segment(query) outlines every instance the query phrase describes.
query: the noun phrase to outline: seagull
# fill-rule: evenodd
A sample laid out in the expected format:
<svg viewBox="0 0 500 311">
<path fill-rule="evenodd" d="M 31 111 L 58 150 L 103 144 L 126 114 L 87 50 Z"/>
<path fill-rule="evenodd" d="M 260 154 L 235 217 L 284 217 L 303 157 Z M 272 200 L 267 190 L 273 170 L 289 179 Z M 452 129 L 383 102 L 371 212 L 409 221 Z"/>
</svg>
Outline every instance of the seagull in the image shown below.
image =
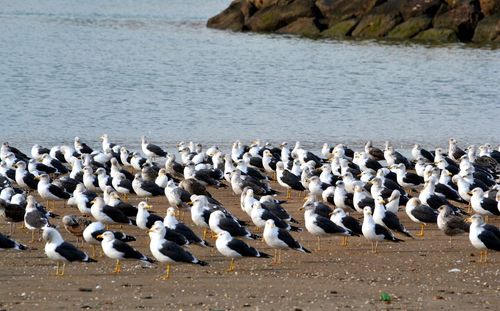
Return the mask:
<svg viewBox="0 0 500 311">
<path fill-rule="evenodd" d="M 389 229 L 398 232 L 407 236 L 408 237 L 413 238 L 411 234 L 407 230 L 400 222 L 400 221 L 396 214 L 393 213 L 386 210 L 385 206 L 383 204 L 386 202 L 381 198 L 383 197 L 379 197 L 375 199 L 375 206 L 373 214 L 373 218 L 376 223 Z"/>
<path fill-rule="evenodd" d="M 98 168 L 95 173 L 97 174 L 97 178 L 98 184 L 100 189 L 104 192 L 107 186 L 112 186 L 112 178 L 108 175 L 107 174 L 105 169 L 103 168 Z"/>
<path fill-rule="evenodd" d="M 357 184 L 354 189 L 355 191 L 353 195 L 353 205 L 356 210 L 360 213 L 363 213 L 364 207 L 369 206 L 373 211 L 374 205 L 374 200 L 369 192 L 364 189 L 360 184 Z"/>
<path fill-rule="evenodd" d="M 40 230 L 47 226 L 51 226 L 45 213 L 37 209 L 36 204 L 35 198 L 31 195 L 27 197 L 27 203 L 24 217 L 24 221 L 26 228 L 32 231 L 32 238 L 31 242 L 34 242 L 34 236 L 35 230 Z"/>
<path fill-rule="evenodd" d="M 0 233 L 0 250 L 10 249 L 21 250 L 25 250 L 28 248 L 22 244 L 16 241 L 11 239 L 4 235 Z"/>
<path fill-rule="evenodd" d="M 66 262 L 72 262 L 76 261 L 87 262 L 98 262 L 91 258 L 85 253 L 69 243 L 64 241 L 60 233 L 56 229 L 48 227 L 43 228 L 43 238 L 46 242 L 45 247 L 45 253 L 47 257 L 57 262 L 56 276 L 63 276 L 64 274 Z M 62 271 L 59 271 L 61 261 L 63 263 L 62 267 Z"/>
<path fill-rule="evenodd" d="M 305 224 L 307 231 L 313 235 L 317 236 L 317 251 L 321 251 L 320 244 L 320 236 L 332 234 L 339 234 L 345 236 L 357 235 L 350 230 L 339 226 L 326 217 L 324 217 L 315 213 L 315 208 L 314 204 L 310 202 L 306 202 L 306 203 L 301 209 L 305 210 L 304 214 Z"/>
<path fill-rule="evenodd" d="M 242 226 L 235 220 L 225 215 L 222 211 L 216 210 L 210 214 L 209 220 L 209 224 L 210 228 L 213 232 L 217 234 L 223 231 L 227 231 L 231 236 L 241 237 L 245 237 L 248 239 L 252 239 L 254 240 L 260 238 L 259 236 L 252 233 Z"/>
<path fill-rule="evenodd" d="M 24 221 L 25 208 L 21 207 L 20 205 L 14 204 L 7 202 L 2 199 L 0 199 L 0 219 L 2 219 L 9 223 L 10 223 L 10 235 L 14 234 L 15 228 L 15 223 Z"/>
<path fill-rule="evenodd" d="M 74 140 L 74 147 L 77 152 L 81 154 L 91 154 L 93 151 L 93 149 L 89 147 L 86 143 L 81 142 L 81 140 L 79 137 L 75 137 Z"/>
<path fill-rule="evenodd" d="M 50 182 L 50 178 L 48 174 L 43 174 L 39 176 L 38 175 L 39 181 L 37 188 L 39 194 L 42 198 L 47 200 L 47 206 L 49 206 L 49 202 L 53 200 L 53 206 L 55 206 L 55 200 L 65 200 L 70 199 L 71 195 L 63 190 L 63 189 L 51 183 Z"/>
<path fill-rule="evenodd" d="M 141 173 L 136 173 L 135 176 L 134 180 L 132 181 L 132 185 L 133 189 L 138 196 L 141 197 L 146 197 L 146 200 L 150 197 L 154 196 L 158 196 L 164 194 L 164 189 L 160 187 L 156 184 L 154 182 L 148 181 L 144 181 L 142 178 Z"/>
<path fill-rule="evenodd" d="M 92 222 L 83 230 L 82 235 L 85 242 L 92 245 L 93 252 L 93 256 L 95 256 L 95 245 L 101 245 L 102 238 L 97 237 L 107 231 L 104 224 L 100 222 Z M 121 232 L 116 231 L 112 231 L 114 235 L 115 239 L 120 240 L 126 242 L 136 241 L 136 238 Z"/>
<path fill-rule="evenodd" d="M 284 163 L 281 161 L 277 163 L 276 169 L 277 179 L 279 184 L 287 189 L 287 199 L 289 199 L 291 195 L 291 191 L 292 189 L 298 191 L 303 191 L 306 189 L 305 188 L 302 184 L 300 178 L 289 171 L 289 170 L 285 169 Z"/>
<path fill-rule="evenodd" d="M 372 243 L 372 253 L 377 253 L 378 242 L 381 241 L 386 240 L 394 242 L 403 242 L 405 241 L 396 237 L 385 227 L 376 223 L 375 222 L 372 216 L 371 208 L 366 206 L 363 210 L 364 216 L 362 227 L 362 232 L 364 237 Z"/>
<path fill-rule="evenodd" d="M 164 280 L 170 278 L 170 268 L 171 264 L 182 263 L 186 263 L 197 264 L 201 266 L 205 266 L 209 264 L 204 261 L 200 261 L 190 253 L 183 249 L 183 248 L 172 242 L 165 240 L 165 227 L 161 221 L 156 221 L 149 231 L 148 231 L 150 239 L 150 250 L 155 259 L 162 263 L 167 263 L 166 270 L 164 274 L 160 278 Z"/>
<path fill-rule="evenodd" d="M 288 231 L 277 227 L 273 219 L 266 220 L 263 234 L 263 238 L 267 245 L 275 249 L 274 263 L 277 264 L 281 263 L 281 249 L 291 249 L 299 251 L 305 253 L 312 253 L 295 240 L 293 238 Z"/>
<path fill-rule="evenodd" d="M 416 197 L 409 199 L 406 205 L 405 211 L 409 218 L 414 222 L 420 224 L 421 228 L 421 232 L 415 235 L 422 237 L 424 236 L 424 229 L 427 223 L 436 223 L 437 221 L 438 213 L 433 209 L 427 205 L 422 204 L 420 200 Z"/>
<path fill-rule="evenodd" d="M 277 216 L 268 210 L 264 209 L 260 201 L 255 201 L 252 206 L 251 217 L 253 223 L 259 228 L 265 227 L 267 220 L 271 219 L 274 221 L 274 225 L 279 228 L 288 231 L 301 231 L 301 229 L 295 226 L 292 226 L 286 222 L 282 220 Z"/>
<path fill-rule="evenodd" d="M 115 207 L 119 209 L 128 217 L 134 217 L 136 216 L 138 211 L 137 207 L 134 206 L 128 203 L 121 201 L 119 194 L 115 192 L 111 192 L 108 198 L 107 205 Z"/>
<path fill-rule="evenodd" d="M 336 207 L 332 213 L 330 220 L 338 226 L 342 227 L 347 230 L 349 230 L 359 235 L 362 235 L 362 227 L 358 220 L 351 216 L 345 213 L 345 212 L 342 208 Z M 347 246 L 348 242 L 348 236 L 344 236 L 341 246 Z"/>
<path fill-rule="evenodd" d="M 112 185 L 115 190 L 119 193 L 125 196 L 125 200 L 129 194 L 135 194 L 134 190 L 132 186 L 132 181 L 126 178 L 126 176 L 122 173 L 118 173 L 112 180 Z"/>
<path fill-rule="evenodd" d="M 26 163 L 21 161 L 19 161 L 15 164 L 16 170 L 15 177 L 17 185 L 20 187 L 24 189 L 29 191 L 38 189 L 37 188 L 38 182 L 38 180 L 36 180 L 34 175 L 26 170 Z"/>
<path fill-rule="evenodd" d="M 469 193 L 471 197 L 470 201 L 472 209 L 478 214 L 488 216 L 500 216 L 500 211 L 498 208 L 498 204 L 496 200 L 488 198 L 484 196 L 484 191 L 480 187 L 476 187 Z"/>
<path fill-rule="evenodd" d="M 194 243 L 204 247 L 210 246 L 207 241 L 203 240 L 196 235 L 187 225 L 178 221 L 175 216 L 175 209 L 172 207 L 168 207 L 166 217 L 164 218 L 163 223 L 166 227 L 184 236 L 190 243 Z"/>
<path fill-rule="evenodd" d="M 163 221 L 163 218 L 155 214 L 150 213 L 146 210 L 151 208 L 152 206 L 143 201 L 141 201 L 138 205 L 138 210 L 137 214 L 136 219 L 137 226 L 141 229 L 145 229 L 146 230 L 151 228 L 156 221 Z"/>
<path fill-rule="evenodd" d="M 156 145 L 152 144 L 147 141 L 145 136 L 142 136 L 141 143 L 141 147 L 144 154 L 148 157 L 153 159 L 157 157 L 165 157 L 167 156 L 167 152 L 166 152 L 160 147 Z"/>
<path fill-rule="evenodd" d="M 125 215 L 119 208 L 111 206 L 105 204 L 102 197 L 96 197 L 91 203 L 93 204 L 91 208 L 91 214 L 96 220 L 101 222 L 105 224 L 127 224 L 134 225 L 134 222 Z"/>
<path fill-rule="evenodd" d="M 483 219 L 481 215 L 475 214 L 468 219 L 473 223 L 470 226 L 469 238 L 472 245 L 476 248 L 481 250 L 480 255 L 480 262 L 485 263 L 487 262 L 487 254 L 488 250 L 500 251 L 500 230 L 496 227 L 492 225 L 485 224 Z"/>
<path fill-rule="evenodd" d="M 110 231 L 107 231 L 96 237 L 98 238 L 102 238 L 101 246 L 104 253 L 107 257 L 117 260 L 115 266 L 114 273 L 121 273 L 121 264 L 120 260 L 139 260 L 145 262 L 153 263 L 154 261 L 150 258 L 142 254 L 123 241 L 116 239 L 114 233 Z"/>
<path fill-rule="evenodd" d="M 271 256 L 265 253 L 258 251 L 241 240 L 233 238 L 229 232 L 225 231 L 221 231 L 217 234 L 216 247 L 217 249 L 223 256 L 232 258 L 227 272 L 231 272 L 235 270 L 235 266 L 234 260 L 243 257 L 251 257 L 266 258 L 270 258 Z"/>
<path fill-rule="evenodd" d="M 83 238 L 83 233 L 87 226 L 91 224 L 92 223 L 88 218 L 80 216 L 74 215 L 66 215 L 62 218 L 62 222 L 66 231 L 77 237 L 77 243 L 79 242 L 79 238 Z"/>
<path fill-rule="evenodd" d="M 424 183 L 424 181 L 423 177 L 417 175 L 417 174 L 409 172 L 406 171 L 406 167 L 403 163 L 399 163 L 394 165 L 390 167 L 394 170 L 397 176 L 397 180 L 398 184 L 406 190 L 406 192 L 410 193 L 409 189 L 410 190 L 415 190 L 415 188 Z"/>
<path fill-rule="evenodd" d="M 451 241 L 451 236 L 453 236 L 464 233 L 469 232 L 469 226 L 460 216 L 451 215 L 451 209 L 448 205 L 443 205 L 438 208 L 439 214 L 437 220 L 437 227 L 447 235 L 450 236 L 450 243 Z"/>
</svg>

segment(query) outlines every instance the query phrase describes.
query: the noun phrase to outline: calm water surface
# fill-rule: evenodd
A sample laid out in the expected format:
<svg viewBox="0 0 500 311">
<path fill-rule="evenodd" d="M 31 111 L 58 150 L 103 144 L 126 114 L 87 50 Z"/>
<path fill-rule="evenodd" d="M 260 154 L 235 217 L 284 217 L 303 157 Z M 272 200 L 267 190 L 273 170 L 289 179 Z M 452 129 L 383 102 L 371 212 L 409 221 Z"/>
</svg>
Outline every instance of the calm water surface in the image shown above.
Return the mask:
<svg viewBox="0 0 500 311">
<path fill-rule="evenodd" d="M 1 106 L 0 139 L 25 148 L 37 142 L 47 145 L 71 142 L 76 135 L 95 145 L 101 133 L 108 133 L 114 142 L 137 144 L 143 133 L 159 144 L 170 144 L 182 140 L 194 140 L 209 143 L 228 143 L 235 139 L 301 140 L 307 144 L 319 145 L 325 141 L 360 145 L 368 139 L 381 142 L 387 139 L 402 147 L 416 141 L 431 147 L 444 144 L 451 135 L 465 144 L 489 142 L 500 144 L 500 50 L 475 49 L 460 45 L 433 48 L 411 45 L 391 45 L 368 42 L 317 41 L 280 36 L 236 33 L 206 29 L 206 20 L 226 7 L 230 1 L 213 0 L 73 1 L 66 0 L 26 1 L 0 0 L 0 100 Z"/>
</svg>

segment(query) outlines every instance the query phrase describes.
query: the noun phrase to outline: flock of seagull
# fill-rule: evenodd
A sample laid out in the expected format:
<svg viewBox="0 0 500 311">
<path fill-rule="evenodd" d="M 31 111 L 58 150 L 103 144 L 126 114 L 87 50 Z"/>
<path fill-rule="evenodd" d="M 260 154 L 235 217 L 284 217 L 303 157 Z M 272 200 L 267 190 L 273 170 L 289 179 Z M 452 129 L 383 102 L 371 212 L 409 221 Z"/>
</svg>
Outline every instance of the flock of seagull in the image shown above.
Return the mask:
<svg viewBox="0 0 500 311">
<path fill-rule="evenodd" d="M 304 230 L 285 208 L 286 201 L 278 199 L 277 194 L 285 188 L 288 200 L 293 192 L 304 193 L 304 228 L 317 238 L 317 250 L 321 250 L 320 237 L 335 235 L 343 236 L 342 245 L 347 246 L 349 237 L 363 235 L 372 245 L 372 252 L 376 252 L 380 241 L 401 242 L 414 236 L 400 221 L 398 211 L 403 208 L 410 220 L 420 225 L 420 232 L 414 235 L 423 237 L 426 224 L 435 224 L 446 235 L 468 234 L 472 246 L 480 250 L 480 262 L 487 262 L 487 250 L 500 251 L 500 229 L 486 221 L 500 215 L 500 148 L 496 150 L 488 144 L 460 149 L 455 139 L 448 140 L 448 149 L 437 148 L 430 152 L 415 144 L 407 158 L 386 141 L 383 151 L 367 142 L 363 150 L 355 151 L 342 144 L 331 146 L 325 143 L 319 155 L 307 150 L 298 141 L 292 149 L 285 141 L 277 147 L 257 140 L 248 145 L 235 141 L 230 152 L 225 154 L 217 145 L 204 150 L 201 144 L 180 142 L 174 154 L 150 143 L 142 136 L 141 152 L 134 152 L 110 142 L 106 133 L 101 138 L 103 148 L 93 149 L 76 136 L 73 145 L 55 146 L 49 149 L 36 144 L 31 148 L 31 157 L 5 142 L 0 148 L 0 219 L 10 223 L 10 236 L 15 232 L 15 223 L 23 223 L 26 229 L 31 230 L 33 243 L 36 234 L 45 241 L 45 255 L 57 263 L 56 275 L 63 275 L 68 262 L 95 262 L 96 246 L 100 246 L 105 256 L 116 260 L 114 272 L 120 273 L 122 260 L 136 260 L 148 263 L 158 262 L 166 265 L 165 273 L 159 278 L 170 278 L 170 264 L 185 263 L 203 266 L 208 265 L 184 248 L 192 243 L 204 247 L 213 247 L 207 239 L 207 234 L 215 239 L 215 248 L 224 256 L 230 258 L 229 271 L 235 270 L 235 260 L 244 257 L 272 258 L 275 264 L 281 263 L 281 250 L 294 250 L 305 253 L 312 253 L 290 234 Z M 63 215 L 61 222 L 65 230 L 93 247 L 92 257 L 74 245 L 64 240 L 54 220 L 60 217 L 52 212 L 56 201 L 62 201 L 79 214 Z M 249 218 L 239 219 L 212 195 L 213 188 L 228 187 L 240 198 L 240 207 Z M 135 241 L 135 237 L 111 228 L 134 226 L 149 232 L 151 258 L 133 248 L 128 242 Z M 169 205 L 165 217 L 152 212 L 149 197 L 165 196 Z M 0 249 L 26 250 L 26 246 L 0 233 Z M 259 251 L 241 239 L 261 239 L 275 251 L 274 256 Z M 262 230 L 262 237 L 248 229 L 249 223 Z M 143 200 L 136 205 L 129 203 L 131 194 Z M 194 226 L 180 221 L 189 214 Z M 195 232 L 194 228 L 204 229 L 202 237 Z M 359 214 L 364 217 L 361 222 L 351 215 Z M 274 180 L 281 186 L 272 188 Z M 468 211 L 458 207 L 469 205 Z"/>
</svg>

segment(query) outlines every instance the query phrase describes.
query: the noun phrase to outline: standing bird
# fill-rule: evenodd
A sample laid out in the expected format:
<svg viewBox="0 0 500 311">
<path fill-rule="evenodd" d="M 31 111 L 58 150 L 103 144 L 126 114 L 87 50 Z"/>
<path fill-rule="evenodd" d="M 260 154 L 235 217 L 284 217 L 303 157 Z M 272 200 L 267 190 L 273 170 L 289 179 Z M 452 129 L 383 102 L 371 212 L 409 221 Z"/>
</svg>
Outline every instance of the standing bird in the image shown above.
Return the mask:
<svg viewBox="0 0 500 311">
<path fill-rule="evenodd" d="M 420 224 L 421 228 L 421 232 L 415 235 L 422 237 L 424 236 L 424 229 L 427 223 L 436 223 L 437 221 L 438 213 L 433 209 L 427 205 L 422 204 L 418 198 L 415 197 L 408 200 L 405 210 L 409 218 L 414 222 Z"/>
<path fill-rule="evenodd" d="M 365 207 L 363 211 L 364 217 L 362 227 L 362 232 L 364 237 L 371 242 L 372 246 L 372 253 L 377 253 L 377 249 L 379 241 L 387 240 L 394 242 L 403 242 L 405 241 L 396 237 L 385 227 L 376 223 L 375 222 L 372 216 L 371 207 Z"/>
<path fill-rule="evenodd" d="M 210 246 L 207 241 L 203 240 L 196 235 L 187 225 L 178 221 L 175 216 L 175 209 L 170 206 L 167 210 L 167 214 L 162 223 L 168 228 L 184 236 L 188 240 L 190 244 L 193 243 L 197 244 L 201 246 L 206 247 Z"/>
<path fill-rule="evenodd" d="M 268 219 L 265 223 L 263 238 L 267 245 L 275 249 L 274 264 L 281 264 L 281 250 L 284 249 L 286 250 L 291 249 L 299 251 L 305 253 L 312 253 L 307 249 L 305 248 L 292 237 L 288 231 L 277 227 L 273 219 Z"/>
<path fill-rule="evenodd" d="M 145 229 L 150 229 L 156 221 L 163 221 L 163 218 L 155 214 L 151 213 L 148 212 L 147 209 L 150 209 L 152 206 L 143 201 L 141 201 L 138 205 L 138 210 L 136 218 L 136 223 L 139 228 L 142 229 L 147 230 Z"/>
<path fill-rule="evenodd" d="M 108 258 L 116 259 L 116 263 L 114 273 L 121 273 L 121 264 L 120 260 L 140 260 L 138 261 L 153 263 L 154 261 L 150 258 L 142 254 L 123 241 L 116 239 L 112 231 L 107 231 L 96 237 L 102 239 L 101 245 L 104 253 Z"/>
<path fill-rule="evenodd" d="M 154 196 L 158 196 L 164 194 L 164 189 L 160 187 L 155 183 L 151 181 L 146 181 L 142 179 L 141 173 L 136 173 L 135 176 L 134 180 L 132 182 L 132 187 L 136 194 L 140 197 L 146 197 L 146 201 L 150 197 Z"/>
<path fill-rule="evenodd" d="M 469 226 L 460 216 L 451 215 L 451 209 L 448 205 L 443 205 L 438 208 L 439 214 L 437 220 L 437 227 L 447 235 L 450 236 L 450 244 L 451 242 L 451 237 L 457 235 L 469 232 Z"/>
<path fill-rule="evenodd" d="M 32 231 L 32 238 L 31 242 L 34 242 L 34 238 L 35 230 L 39 231 L 43 228 L 47 226 L 51 226 L 48 220 L 46 213 L 43 212 L 37 209 L 36 205 L 37 203 L 32 195 L 27 197 L 27 203 L 24 217 L 24 221 L 26 228 Z M 40 239 L 40 233 L 39 236 Z"/>
<path fill-rule="evenodd" d="M 229 232 L 225 231 L 220 231 L 217 236 L 216 245 L 217 250 L 224 256 L 232 258 L 227 272 L 231 272 L 235 270 L 235 266 L 234 260 L 243 257 L 249 257 L 270 258 L 271 256 L 265 253 L 258 251 L 241 240 L 233 238 Z"/>
<path fill-rule="evenodd" d="M 225 215 L 222 211 L 216 210 L 210 214 L 209 220 L 209 224 L 210 228 L 213 232 L 217 234 L 223 231 L 225 231 L 232 236 L 241 237 L 245 237 L 248 239 L 252 239 L 254 240 L 260 238 L 259 236 L 252 233 L 242 226 L 235 220 Z"/>
<path fill-rule="evenodd" d="M 33 174 L 26 170 L 26 163 L 21 161 L 18 161 L 15 166 L 16 168 L 15 178 L 18 185 L 20 187 L 28 191 L 35 190 L 37 189 L 38 182 Z"/>
<path fill-rule="evenodd" d="M 500 211 L 498 208 L 498 204 L 496 200 L 488 198 L 484 196 L 484 191 L 480 187 L 476 187 L 469 193 L 471 197 L 470 201 L 472 209 L 477 213 L 481 215 L 490 216 L 500 216 Z"/>
<path fill-rule="evenodd" d="M 167 156 L 167 152 L 166 152 L 160 147 L 156 145 L 152 144 L 147 141 L 145 136 L 142 136 L 141 143 L 141 147 L 144 154 L 148 157 L 152 159 L 156 158 L 157 157 L 165 157 Z"/>
<path fill-rule="evenodd" d="M 135 223 L 124 214 L 119 208 L 111 206 L 105 204 L 102 197 L 96 197 L 91 203 L 93 204 L 91 208 L 91 214 L 96 220 L 105 224 L 127 224 L 134 225 Z"/>
<path fill-rule="evenodd" d="M 265 227 L 266 222 L 268 219 L 272 219 L 276 227 L 289 231 L 301 231 L 301 229 L 295 226 L 292 226 L 268 210 L 264 209 L 260 201 L 255 201 L 252 206 L 251 217 L 253 223 L 259 228 Z"/>
<path fill-rule="evenodd" d="M 401 223 L 397 215 L 391 212 L 387 211 L 384 205 L 385 201 L 380 197 L 375 199 L 375 206 L 373 214 L 373 218 L 376 223 L 385 227 L 388 229 L 398 232 L 408 237 L 413 238 L 411 234 L 407 230 Z"/>
<path fill-rule="evenodd" d="M 304 214 L 305 224 L 307 231 L 313 235 L 317 236 L 317 251 L 321 251 L 320 244 L 320 236 L 323 236 L 333 234 L 339 234 L 345 236 L 357 235 L 350 230 L 349 230 L 339 226 L 326 217 L 319 215 L 315 212 L 315 208 L 314 204 L 310 202 L 306 202 L 306 203 L 301 209 L 305 210 Z"/>
<path fill-rule="evenodd" d="M 72 196 L 63 190 L 63 189 L 55 185 L 50 182 L 50 178 L 47 174 L 43 174 L 39 176 L 38 175 L 39 181 L 37 188 L 39 194 L 42 198 L 47 200 L 47 207 L 49 207 L 49 202 L 52 201 L 53 203 L 53 207 L 55 207 L 55 201 L 67 200 Z"/>
<path fill-rule="evenodd" d="M 332 213 L 330 220 L 338 226 L 342 227 L 347 230 L 349 230 L 359 235 L 362 235 L 362 227 L 358 220 L 351 216 L 345 213 L 345 212 L 342 208 L 336 207 Z M 344 236 L 341 246 L 348 246 L 348 236 Z"/>
<path fill-rule="evenodd" d="M 291 196 L 291 191 L 294 190 L 299 191 L 303 191 L 306 189 L 305 188 L 302 184 L 300 178 L 289 171 L 289 170 L 285 169 L 284 163 L 280 161 L 279 163 L 278 161 L 276 168 L 277 180 L 279 184 L 287 189 L 287 198 L 288 200 Z"/>
<path fill-rule="evenodd" d="M 471 243 L 475 248 L 480 249 L 480 262 L 485 263 L 487 262 L 487 254 L 488 250 L 500 251 L 500 230 L 496 227 L 492 225 L 485 224 L 483 219 L 481 215 L 475 214 L 468 219 L 473 223 L 470 226 L 469 238 Z"/>
<path fill-rule="evenodd" d="M 66 262 L 72 262 L 76 261 L 87 262 L 98 262 L 91 258 L 85 253 L 69 243 L 64 241 L 60 233 L 56 229 L 48 227 L 43 228 L 43 238 L 46 242 L 45 249 L 45 253 L 47 257 L 57 262 L 56 276 L 63 276 L 64 274 Z M 61 261 L 63 263 L 62 267 L 62 271 L 59 271 Z"/>
<path fill-rule="evenodd" d="M 91 256 L 95 256 L 95 245 L 101 245 L 102 238 L 97 237 L 102 234 L 106 231 L 105 225 L 100 222 L 93 222 L 86 227 L 82 232 L 83 238 L 85 242 L 92 245 L 93 255 Z M 124 233 L 116 231 L 112 231 L 116 239 L 126 242 L 136 241 L 136 238 L 128 235 Z"/>
<path fill-rule="evenodd" d="M 167 264 L 165 273 L 160 278 L 164 280 L 170 278 L 170 268 L 171 264 L 186 263 L 197 264 L 201 266 L 207 266 L 207 262 L 198 260 L 198 259 L 178 245 L 172 242 L 165 240 L 165 227 L 161 221 L 156 221 L 148 232 L 150 239 L 150 250 L 152 254 L 159 262 Z"/>
<path fill-rule="evenodd" d="M 10 249 L 21 250 L 26 250 L 26 246 L 16 241 L 11 239 L 4 235 L 0 233 L 0 250 Z"/>
</svg>

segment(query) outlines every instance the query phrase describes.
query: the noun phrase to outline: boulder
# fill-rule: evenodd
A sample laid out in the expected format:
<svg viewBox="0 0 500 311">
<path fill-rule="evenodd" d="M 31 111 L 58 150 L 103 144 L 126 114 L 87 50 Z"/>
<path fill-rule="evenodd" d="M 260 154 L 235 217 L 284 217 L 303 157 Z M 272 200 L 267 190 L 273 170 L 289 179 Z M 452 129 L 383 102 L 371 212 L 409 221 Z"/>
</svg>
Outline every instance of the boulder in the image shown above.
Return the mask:
<svg viewBox="0 0 500 311">
<path fill-rule="evenodd" d="M 315 8 L 313 0 L 289 0 L 287 1 L 279 1 L 277 5 L 265 7 L 257 11 L 254 15 L 249 18 L 245 24 L 246 27 L 252 31 L 259 32 L 270 32 L 275 31 L 289 24 L 302 17 L 314 17 L 314 12 Z"/>
<path fill-rule="evenodd" d="M 433 17 L 439 9 L 443 4 L 441 0 L 407 0 L 401 8 L 401 12 L 402 16 L 405 21 L 409 19 L 417 16 L 424 15 L 431 17 Z"/>
<path fill-rule="evenodd" d="M 402 22 L 401 9 L 405 2 L 400 0 L 390 0 L 373 9 L 370 13 L 363 17 L 357 27 L 353 30 L 352 35 L 353 37 L 366 38 L 379 38 L 384 36 L 397 25 Z"/>
<path fill-rule="evenodd" d="M 211 18 L 207 22 L 207 27 L 211 28 L 222 29 L 227 29 L 235 31 L 242 31 L 244 27 L 244 22 L 245 18 L 242 12 L 242 4 L 245 0 L 236 0 L 231 3 L 229 7 L 217 15 Z"/>
<path fill-rule="evenodd" d="M 304 17 L 306 18 L 300 18 L 284 27 L 277 30 L 277 33 L 286 34 L 290 34 L 302 36 L 307 37 L 316 37 L 319 35 L 320 31 L 316 24 L 317 22 L 315 18 L 310 18 Z"/>
<path fill-rule="evenodd" d="M 500 0 L 479 0 L 481 12 L 486 16 L 489 16 L 498 13 L 500 13 Z"/>
<path fill-rule="evenodd" d="M 457 36 L 454 30 L 450 29 L 438 28 L 432 28 L 425 31 L 421 32 L 412 39 L 425 42 L 432 43 L 449 43 L 458 42 Z"/>
<path fill-rule="evenodd" d="M 473 42 L 492 42 L 500 40 L 500 13 L 497 14 L 486 17 L 479 22 L 476 27 L 474 35 L 472 39 Z"/>
<path fill-rule="evenodd" d="M 354 19 L 350 19 L 343 21 L 342 21 L 334 25 L 320 33 L 320 36 L 326 38 L 333 38 L 338 39 L 343 38 L 347 36 L 350 36 L 352 31 L 355 27 L 359 21 L 359 20 L 352 18 Z"/>
<path fill-rule="evenodd" d="M 330 21 L 329 25 L 331 26 L 341 21 L 362 16 L 369 12 L 373 8 L 380 3 L 384 2 L 386 0 L 317 0 L 315 3 L 321 14 Z"/>
<path fill-rule="evenodd" d="M 443 13 L 438 15 L 434 18 L 433 25 L 436 28 L 445 28 L 454 30 L 459 40 L 465 42 L 470 41 L 473 36 L 475 28 L 479 20 L 481 14 L 478 3 L 474 1 L 470 1 L 470 3 L 465 3 L 455 7 Z"/>
<path fill-rule="evenodd" d="M 386 37 L 390 39 L 409 39 L 421 32 L 429 28 L 432 22 L 432 18 L 425 15 L 415 17 L 411 18 L 404 22 L 398 25 L 388 33 Z"/>
</svg>

